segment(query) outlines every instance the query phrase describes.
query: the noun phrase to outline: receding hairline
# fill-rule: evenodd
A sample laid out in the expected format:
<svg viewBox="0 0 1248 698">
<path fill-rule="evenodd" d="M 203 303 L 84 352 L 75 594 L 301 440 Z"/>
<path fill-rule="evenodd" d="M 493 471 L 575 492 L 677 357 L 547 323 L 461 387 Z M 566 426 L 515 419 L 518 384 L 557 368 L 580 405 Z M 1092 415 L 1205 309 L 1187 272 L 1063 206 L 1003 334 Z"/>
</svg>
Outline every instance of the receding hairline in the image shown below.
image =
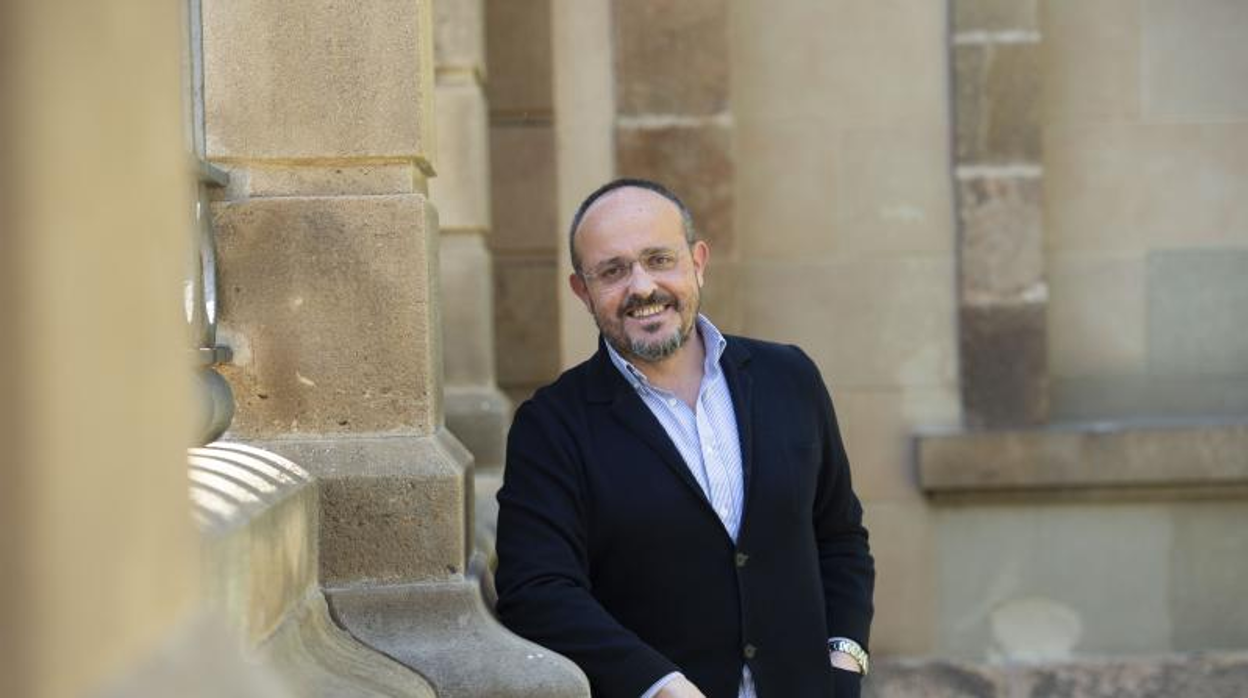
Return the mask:
<svg viewBox="0 0 1248 698">
<path fill-rule="evenodd" d="M 584 199 L 575 213 L 568 233 L 570 258 L 575 272 L 580 273 L 580 263 L 575 241 L 579 230 L 599 202 L 609 198 L 615 193 L 630 189 L 648 192 L 665 200 L 675 207 L 682 221 L 683 232 L 687 243 L 692 245 L 696 238 L 691 212 L 681 199 L 663 185 L 654 181 L 636 178 L 621 178 L 604 184 Z"/>
</svg>

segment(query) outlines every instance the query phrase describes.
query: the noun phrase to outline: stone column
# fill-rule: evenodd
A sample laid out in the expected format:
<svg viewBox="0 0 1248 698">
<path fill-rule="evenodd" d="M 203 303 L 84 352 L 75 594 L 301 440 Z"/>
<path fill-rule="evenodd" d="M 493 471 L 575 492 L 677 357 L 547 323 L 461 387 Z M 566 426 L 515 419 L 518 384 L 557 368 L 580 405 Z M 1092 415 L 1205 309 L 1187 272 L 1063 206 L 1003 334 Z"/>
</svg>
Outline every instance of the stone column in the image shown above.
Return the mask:
<svg viewBox="0 0 1248 698">
<path fill-rule="evenodd" d="M 956 184 L 960 275 L 959 300 L 961 385 L 966 426 L 973 428 L 1034 425 L 1048 420 L 1047 316 L 1048 291 L 1045 279 L 1042 216 L 1042 131 L 1039 119 L 1042 82 L 1037 0 L 952 0 L 953 22 L 952 50 L 954 114 L 954 176 Z"/>
<path fill-rule="evenodd" d="M 729 0 L 693 0 L 676 4 L 662 0 L 612 0 L 615 56 L 615 132 L 617 173 L 621 176 L 636 176 L 660 181 L 673 189 L 691 209 L 698 235 L 711 245 L 714 257 L 711 269 L 714 279 L 705 286 L 704 309 L 724 331 L 737 331 L 740 321 L 732 293 L 736 285 L 732 282 L 735 254 L 734 213 L 735 163 L 733 153 L 734 124 L 730 107 Z"/>
<path fill-rule="evenodd" d="M 576 669 L 548 651 L 533 661 L 534 648 L 495 625 L 465 572 L 470 546 L 471 456 L 443 426 L 437 214 L 428 194 L 427 178 L 435 174 L 433 14 L 428 0 L 313 1 L 294 8 L 279 0 L 204 3 L 205 120 L 208 158 L 231 173 L 231 185 L 215 209 L 220 257 L 220 341 L 233 348 L 233 364 L 223 368 L 238 401 L 231 437 L 257 443 L 300 464 L 317 480 L 320 500 L 319 575 L 335 619 L 352 635 L 422 674 L 442 696 L 554 694 L 575 696 L 584 684 Z"/>
<path fill-rule="evenodd" d="M 517 404 L 559 375 L 559 287 L 566 282 L 559 275 L 557 258 L 563 251 L 558 224 L 552 52 L 552 0 L 486 0 L 486 35 L 489 75 L 491 197 L 494 222 L 490 242 L 495 268 L 495 311 L 498 382 L 505 393 Z"/>
<path fill-rule="evenodd" d="M 487 560 L 492 558 L 496 509 L 495 494 L 499 486 L 511 406 L 496 384 L 494 347 L 492 261 L 487 245 L 490 230 L 489 139 L 485 93 L 484 0 L 439 0 L 435 5 L 436 116 L 439 139 L 439 174 L 430 184 L 430 196 L 440 212 L 440 248 L 446 424 L 475 457 L 477 548 Z"/>
<path fill-rule="evenodd" d="M 194 174 L 181 106 L 182 19 L 177 2 L 81 3 L 64 0 L 20 0 L 0 5 L 0 150 L 5 164 L 0 198 L 0 443 L 0 695 L 33 698 L 93 696 L 280 696 L 271 683 L 255 682 L 224 627 L 209 617 L 199 599 L 197 538 L 190 518 L 185 460 L 195 405 L 191 382 L 191 340 L 183 310 L 183 284 L 193 237 Z"/>
</svg>

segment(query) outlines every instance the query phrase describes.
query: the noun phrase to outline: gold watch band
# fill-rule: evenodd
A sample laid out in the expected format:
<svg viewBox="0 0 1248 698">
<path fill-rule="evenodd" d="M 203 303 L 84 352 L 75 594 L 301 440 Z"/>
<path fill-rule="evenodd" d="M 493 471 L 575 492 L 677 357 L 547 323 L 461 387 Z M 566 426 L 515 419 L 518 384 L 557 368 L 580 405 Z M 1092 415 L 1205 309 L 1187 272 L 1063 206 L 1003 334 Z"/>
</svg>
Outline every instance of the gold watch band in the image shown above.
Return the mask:
<svg viewBox="0 0 1248 698">
<path fill-rule="evenodd" d="M 869 657 L 867 653 L 859 644 L 852 640 L 845 638 L 835 638 L 828 641 L 828 646 L 829 650 L 843 652 L 853 658 L 858 665 L 864 677 L 869 673 Z"/>
</svg>

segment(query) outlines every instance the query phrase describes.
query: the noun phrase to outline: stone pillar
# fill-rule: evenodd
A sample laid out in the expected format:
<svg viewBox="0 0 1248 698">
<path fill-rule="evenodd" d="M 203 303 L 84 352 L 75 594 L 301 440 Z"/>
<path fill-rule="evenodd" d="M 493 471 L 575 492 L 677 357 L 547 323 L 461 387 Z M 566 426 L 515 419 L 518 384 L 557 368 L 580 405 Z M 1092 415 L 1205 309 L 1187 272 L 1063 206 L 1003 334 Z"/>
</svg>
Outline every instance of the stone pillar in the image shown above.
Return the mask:
<svg viewBox="0 0 1248 698">
<path fill-rule="evenodd" d="M 1047 312 L 1048 292 L 1045 278 L 1042 215 L 1042 132 L 1040 118 L 1042 72 L 1036 0 L 952 0 L 953 24 L 952 49 L 954 116 L 954 177 L 956 186 L 960 275 L 959 300 L 961 386 L 966 426 L 971 428 L 1034 425 L 1048 420 Z"/>
<path fill-rule="evenodd" d="M 5 165 L 0 193 L 0 440 L 4 445 L 0 494 L 0 695 L 45 698 L 95 695 L 278 696 L 253 683 L 225 629 L 214 623 L 198 600 L 197 541 L 188 505 L 185 455 L 192 424 L 191 340 L 183 310 L 182 286 L 193 240 L 193 175 L 181 104 L 182 17 L 177 2 L 82 3 L 65 0 L 21 0 L 0 6 L 0 147 Z"/>
<path fill-rule="evenodd" d="M 348 4 L 319 0 L 293 8 L 279 0 L 204 3 L 205 120 L 208 158 L 231 173 L 231 185 L 215 209 L 220 257 L 220 341 L 233 348 L 233 364 L 222 368 L 238 401 L 231 437 L 258 444 L 303 466 L 319 484 L 319 576 L 335 619 L 352 635 L 422 674 L 441 696 L 508 695 L 576 695 L 584 683 L 575 668 L 548 652 L 534 662 L 533 647 L 495 625 L 465 573 L 470 547 L 471 455 L 443 427 L 437 213 L 429 198 L 426 178 L 435 174 L 433 13 L 428 0 L 373 0 Z"/>
<path fill-rule="evenodd" d="M 736 285 L 731 280 L 735 255 L 734 214 L 735 164 L 733 154 L 734 125 L 730 107 L 729 0 L 695 0 L 675 4 L 664 0 L 612 0 L 615 41 L 616 164 L 619 176 L 636 176 L 660 181 L 673 189 L 691 209 L 698 235 L 710 244 L 714 257 L 711 268 L 714 279 L 707 284 L 703 307 L 724 331 L 737 331 L 740 323 L 731 294 Z"/>
<path fill-rule="evenodd" d="M 490 230 L 489 139 L 485 93 L 484 0 L 439 0 L 435 5 L 436 114 L 439 139 L 439 176 L 430 182 L 430 196 L 440 211 L 440 248 L 446 425 L 474 455 L 476 494 L 476 548 L 488 559 L 492 559 L 496 512 L 495 494 L 501 481 L 506 433 L 512 407 L 495 382 L 492 261 L 487 245 Z"/>
<path fill-rule="evenodd" d="M 566 283 L 559 273 L 558 256 L 564 252 L 558 227 L 556 159 L 553 103 L 552 30 L 552 0 L 486 0 L 486 43 L 489 67 L 490 145 L 491 197 L 494 222 L 490 242 L 495 268 L 495 315 L 498 381 L 501 388 L 515 403 L 526 399 L 535 389 L 555 379 L 560 370 L 559 343 L 558 288 Z"/>
</svg>

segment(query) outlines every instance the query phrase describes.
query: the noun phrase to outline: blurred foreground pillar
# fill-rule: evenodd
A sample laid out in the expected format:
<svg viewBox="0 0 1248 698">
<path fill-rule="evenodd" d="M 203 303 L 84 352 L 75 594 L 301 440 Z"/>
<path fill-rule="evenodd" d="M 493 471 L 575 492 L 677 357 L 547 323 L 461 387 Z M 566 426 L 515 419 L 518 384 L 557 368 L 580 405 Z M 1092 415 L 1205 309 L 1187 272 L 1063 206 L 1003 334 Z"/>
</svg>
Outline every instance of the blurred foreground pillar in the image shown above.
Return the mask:
<svg viewBox="0 0 1248 698">
<path fill-rule="evenodd" d="M 21 0 L 0 5 L 0 137 L 5 179 L 0 185 L 0 434 L 4 447 L 0 497 L 0 695 L 29 698 L 93 695 L 285 695 L 242 664 L 223 631 L 197 602 L 198 546 L 189 514 L 185 458 L 192 417 L 190 343 L 181 302 L 191 234 L 194 174 L 183 131 L 181 68 L 182 15 L 176 2 L 96 3 Z"/>
</svg>

